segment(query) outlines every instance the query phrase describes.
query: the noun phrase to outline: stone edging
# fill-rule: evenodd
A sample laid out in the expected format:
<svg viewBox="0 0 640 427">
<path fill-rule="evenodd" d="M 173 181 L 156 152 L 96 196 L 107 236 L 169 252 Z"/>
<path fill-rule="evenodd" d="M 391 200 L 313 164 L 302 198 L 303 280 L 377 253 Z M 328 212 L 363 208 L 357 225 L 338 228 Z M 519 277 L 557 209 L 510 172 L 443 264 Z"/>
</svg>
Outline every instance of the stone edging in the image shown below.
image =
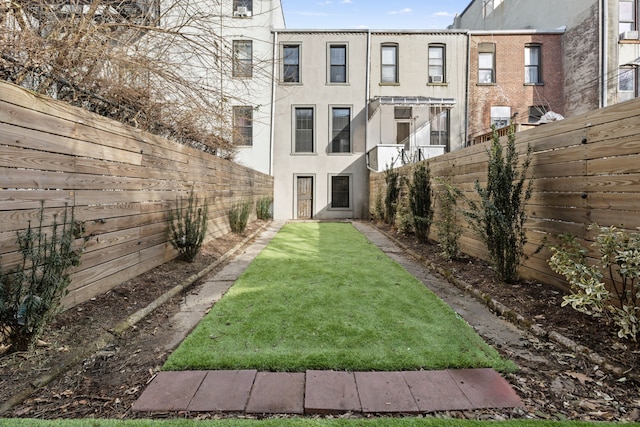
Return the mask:
<svg viewBox="0 0 640 427">
<path fill-rule="evenodd" d="M 271 222 L 267 222 L 211 264 L 199 272 L 192 275 L 176 286 L 157 298 L 145 307 L 132 314 L 125 320 L 117 324 L 111 331 L 103 333 L 99 338 L 92 343 L 87 345 L 74 356 L 66 360 L 59 366 L 48 373 L 37 378 L 29 383 L 19 392 L 12 396 L 0 405 L 0 415 L 8 411 L 25 400 L 38 389 L 46 385 L 78 363 L 94 354 L 101 349 L 109 345 L 125 332 L 172 298 L 180 293 L 210 272 L 215 268 L 235 254 L 251 240 L 269 226 Z"/>
<path fill-rule="evenodd" d="M 548 339 L 586 358 L 591 362 L 597 364 L 602 368 L 607 371 L 621 377 L 626 377 L 640 383 L 640 374 L 635 373 L 621 365 L 612 362 L 597 353 L 586 347 L 578 344 L 572 340 L 555 331 L 548 331 L 531 321 L 494 299 L 490 295 L 481 292 L 472 286 L 454 277 L 451 272 L 434 264 L 388 233 L 376 227 L 372 224 L 376 229 L 399 246 L 402 250 L 432 271 L 437 273 L 450 283 L 462 290 L 470 294 L 480 301 L 487 305 L 490 309 L 518 326 L 525 328 L 538 338 Z"/>
</svg>

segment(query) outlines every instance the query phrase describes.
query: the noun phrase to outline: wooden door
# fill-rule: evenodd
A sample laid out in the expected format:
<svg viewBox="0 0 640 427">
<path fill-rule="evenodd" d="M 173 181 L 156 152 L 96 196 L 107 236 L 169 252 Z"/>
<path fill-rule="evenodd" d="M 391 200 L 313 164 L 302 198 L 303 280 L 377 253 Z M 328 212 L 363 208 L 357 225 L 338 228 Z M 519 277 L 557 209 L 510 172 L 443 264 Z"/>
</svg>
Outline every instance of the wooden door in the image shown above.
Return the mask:
<svg viewBox="0 0 640 427">
<path fill-rule="evenodd" d="M 297 177 L 297 219 L 312 219 L 313 199 L 313 177 Z"/>
</svg>

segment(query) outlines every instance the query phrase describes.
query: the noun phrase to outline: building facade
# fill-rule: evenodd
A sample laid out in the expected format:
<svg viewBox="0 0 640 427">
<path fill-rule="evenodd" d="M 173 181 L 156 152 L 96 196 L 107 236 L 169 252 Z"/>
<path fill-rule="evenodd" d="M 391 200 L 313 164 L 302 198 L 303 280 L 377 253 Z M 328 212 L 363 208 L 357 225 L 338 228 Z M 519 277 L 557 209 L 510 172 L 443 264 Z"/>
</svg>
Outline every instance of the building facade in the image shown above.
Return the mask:
<svg viewBox="0 0 640 427">
<path fill-rule="evenodd" d="M 433 32 L 338 30 L 318 31 L 283 30 L 274 32 L 277 51 L 273 125 L 274 133 L 274 218 L 279 219 L 326 219 L 369 218 L 368 170 L 379 170 L 430 157 L 464 146 L 465 140 L 467 46 L 468 38 L 466 32 L 447 31 Z"/>
<path fill-rule="evenodd" d="M 534 2 L 526 0 L 473 0 L 454 21 L 453 28 L 475 31 L 526 30 L 549 30 L 564 29 L 563 52 L 565 112 L 568 117 L 637 97 L 639 92 L 638 69 L 640 62 L 640 41 L 638 36 L 640 13 L 637 0 L 565 0 L 560 6 L 557 1 L 541 0 Z"/>
<path fill-rule="evenodd" d="M 469 91 L 469 103 L 468 116 L 470 144 L 482 142 L 491 134 L 492 127 L 501 128 L 515 122 L 520 131 L 538 123 L 547 112 L 565 115 L 564 83 L 562 55 L 564 31 L 502 30 L 500 31 L 471 31 L 470 36 L 470 62 L 468 83 Z"/>
</svg>

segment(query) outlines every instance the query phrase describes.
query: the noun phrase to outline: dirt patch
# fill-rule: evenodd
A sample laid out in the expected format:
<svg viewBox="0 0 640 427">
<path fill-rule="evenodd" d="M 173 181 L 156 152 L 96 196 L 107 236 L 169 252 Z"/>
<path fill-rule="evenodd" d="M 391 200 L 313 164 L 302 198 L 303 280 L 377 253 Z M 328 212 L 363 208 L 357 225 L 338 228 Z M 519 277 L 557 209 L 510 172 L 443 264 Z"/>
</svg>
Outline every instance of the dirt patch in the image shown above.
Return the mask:
<svg viewBox="0 0 640 427">
<path fill-rule="evenodd" d="M 177 296 L 162 306 L 125 333 L 80 362 L 1 416 L 7 417 L 66 418 L 89 418 L 182 417 L 215 418 L 220 414 L 135 414 L 130 411 L 131 406 L 169 355 L 164 346 L 172 333 L 169 319 L 178 308 L 181 297 Z M 526 404 L 525 409 L 517 409 L 448 413 L 439 415 L 461 418 L 484 419 L 524 418 L 635 421 L 640 419 L 639 385 L 622 375 L 613 374 L 585 357 L 550 340 L 532 336 L 526 344 L 529 350 L 526 358 L 513 354 L 509 348 L 496 345 L 499 350 L 516 361 L 521 368 L 519 372 L 505 375 Z M 84 348 L 124 319 L 191 275 L 213 262 L 246 237 L 229 234 L 206 246 L 193 264 L 174 261 L 157 268 L 130 281 L 102 296 L 63 313 L 42 338 L 48 344 L 30 353 L 14 354 L 0 358 L 0 401 L 5 401 L 35 379 L 56 369 L 65 359 Z M 640 361 L 640 345 L 631 341 L 618 341 L 615 337 L 615 330 L 567 308 L 560 308 L 562 293 L 543 285 L 526 283 L 507 286 L 496 281 L 491 269 L 484 263 L 474 259 L 445 262 L 438 256 L 439 248 L 431 244 L 420 244 L 410 236 L 402 236 L 389 229 L 384 230 L 420 256 L 449 272 L 451 276 L 480 290 L 547 331 L 554 330 L 637 374 Z M 249 233 L 263 224 L 255 223 L 250 225 Z M 197 282 L 190 290 L 197 290 Z"/>
</svg>

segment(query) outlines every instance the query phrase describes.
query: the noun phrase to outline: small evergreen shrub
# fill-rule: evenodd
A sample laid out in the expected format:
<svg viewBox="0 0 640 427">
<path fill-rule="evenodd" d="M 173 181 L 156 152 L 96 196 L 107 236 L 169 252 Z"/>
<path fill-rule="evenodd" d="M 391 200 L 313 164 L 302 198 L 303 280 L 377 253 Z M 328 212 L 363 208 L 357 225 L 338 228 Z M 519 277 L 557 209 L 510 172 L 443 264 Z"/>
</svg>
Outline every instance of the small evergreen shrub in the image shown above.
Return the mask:
<svg viewBox="0 0 640 427">
<path fill-rule="evenodd" d="M 437 234 L 439 241 L 440 248 L 442 249 L 441 255 L 448 260 L 459 258 L 461 254 L 459 243 L 459 238 L 461 234 L 461 229 L 457 222 L 457 203 L 462 194 L 461 190 L 441 180 L 437 180 L 443 185 L 443 190 L 437 193 L 437 198 L 439 203 L 441 218 L 437 225 Z"/>
<path fill-rule="evenodd" d="M 395 216 L 397 209 L 397 205 L 401 189 L 401 179 L 397 170 L 389 166 L 385 171 L 385 181 L 387 185 L 387 189 L 384 204 L 385 208 L 384 213 L 384 219 L 387 224 L 393 225 L 395 220 Z"/>
<path fill-rule="evenodd" d="M 271 211 L 271 207 L 273 202 L 273 198 L 269 197 L 259 198 L 256 204 L 256 214 L 258 219 L 263 220 L 269 220 L 272 216 Z"/>
<path fill-rule="evenodd" d="M 476 181 L 476 191 L 480 198 L 480 204 L 467 199 L 471 209 L 464 214 L 470 219 L 472 227 L 478 233 L 488 249 L 489 259 L 499 279 L 507 283 L 511 283 L 518 279 L 517 270 L 524 257 L 524 246 L 527 241 L 524 226 L 526 218 L 525 205 L 531 196 L 532 180 L 526 178 L 531 159 L 531 147 L 529 146 L 523 163 L 519 169 L 518 156 L 515 145 L 515 129 L 512 123 L 508 132 L 508 139 L 505 151 L 500 143 L 497 130 L 493 127 L 493 137 L 488 156 L 488 165 L 487 186 L 483 187 Z"/>
<path fill-rule="evenodd" d="M 242 234 L 246 229 L 248 221 L 252 206 L 252 201 L 243 201 L 233 205 L 229 212 L 229 220 L 231 231 L 237 234 Z"/>
<path fill-rule="evenodd" d="M 429 165 L 427 161 L 426 165 L 423 163 L 418 164 L 414 170 L 412 181 L 409 185 L 409 205 L 411 210 L 413 221 L 413 228 L 416 235 L 421 242 L 427 242 L 434 213 L 432 207 L 432 202 L 431 179 Z"/>
<path fill-rule="evenodd" d="M 54 215 L 53 222 L 50 228 L 44 226 L 44 206 L 40 210 L 38 227 L 33 228 L 30 220 L 27 229 L 18 233 L 17 239 L 22 257 L 22 262 L 11 271 L 0 275 L 0 333 L 5 341 L 11 344 L 11 351 L 26 351 L 30 349 L 42 333 L 45 327 L 60 310 L 60 302 L 67 293 L 67 289 L 71 281 L 70 268 L 79 265 L 83 248 L 81 244 L 76 244 L 76 240 L 82 236 L 84 224 L 75 221 L 74 208 L 65 207 L 62 222 L 58 222 L 58 215 Z"/>
<path fill-rule="evenodd" d="M 394 224 L 398 232 L 405 235 L 408 235 L 414 232 L 413 223 L 414 225 L 414 220 L 409 206 L 409 202 L 407 197 L 402 197 L 402 194 L 401 194 L 396 204 L 396 212 L 394 216 Z"/>
<path fill-rule="evenodd" d="M 175 209 L 169 211 L 169 240 L 171 244 L 179 253 L 178 257 L 183 260 L 189 262 L 193 262 L 200 250 L 205 237 L 207 229 L 208 211 L 208 205 L 205 197 L 201 206 L 196 198 L 192 189 L 189 195 L 186 207 L 182 197 L 177 198 Z"/>
<path fill-rule="evenodd" d="M 384 214 L 385 210 L 382 193 L 382 189 L 378 188 L 375 197 L 374 203 L 370 213 L 372 221 L 384 221 Z"/>
<path fill-rule="evenodd" d="M 550 248 L 553 254 L 549 261 L 552 270 L 564 276 L 571 286 L 571 294 L 563 297 L 562 306 L 570 305 L 575 310 L 597 317 L 610 317 L 619 328 L 618 337 L 636 340 L 640 329 L 640 234 L 636 232 L 632 233 L 612 227 L 600 227 L 593 224 L 589 227 L 600 232 L 592 246 L 598 248 L 601 257 L 598 263 L 594 264 L 587 261 L 587 250 L 578 243 L 573 236 L 560 236 L 561 244 Z M 603 280 L 606 278 L 611 284 L 612 292 L 607 289 Z"/>
</svg>

